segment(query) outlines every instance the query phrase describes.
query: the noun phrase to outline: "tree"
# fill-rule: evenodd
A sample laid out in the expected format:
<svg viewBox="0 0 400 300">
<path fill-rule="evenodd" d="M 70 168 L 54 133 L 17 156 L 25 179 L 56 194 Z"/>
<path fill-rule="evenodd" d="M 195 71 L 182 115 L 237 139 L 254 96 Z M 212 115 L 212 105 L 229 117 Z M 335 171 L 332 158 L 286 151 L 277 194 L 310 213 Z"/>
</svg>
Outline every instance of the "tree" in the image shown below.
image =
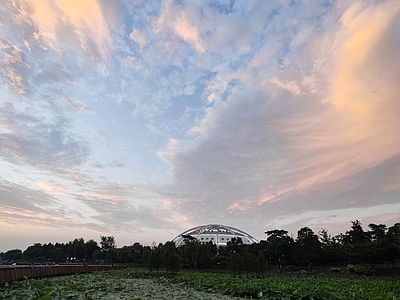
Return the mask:
<svg viewBox="0 0 400 300">
<path fill-rule="evenodd" d="M 293 251 L 294 240 L 288 235 L 288 231 L 282 230 L 272 230 L 265 232 L 269 238 L 267 238 L 268 248 L 267 253 L 270 260 L 275 262 L 281 268 L 283 264 L 288 264 L 292 263 L 292 259 Z"/>
<path fill-rule="evenodd" d="M 24 259 L 29 261 L 36 260 L 43 260 L 43 253 L 42 244 L 40 243 L 36 243 L 32 246 L 29 246 L 23 253 L 23 257 Z"/>
<path fill-rule="evenodd" d="M 201 244 L 198 240 L 194 238 L 195 239 L 185 239 L 185 242 L 179 249 L 181 253 L 182 261 L 184 267 L 188 268 L 192 268 L 196 269 L 199 268 L 200 254 L 200 250 Z"/>
<path fill-rule="evenodd" d="M 93 258 L 93 253 L 100 248 L 98 245 L 98 243 L 92 239 L 88 241 L 84 244 L 84 258 L 87 260 L 92 260 Z"/>
<path fill-rule="evenodd" d="M 174 251 L 170 249 L 167 249 L 165 253 L 165 265 L 167 273 L 169 271 L 173 274 L 177 274 L 179 270 L 180 266 L 180 256 Z"/>
<path fill-rule="evenodd" d="M 136 242 L 131 246 L 131 253 L 132 263 L 137 264 L 138 264 L 141 262 L 143 251 L 143 247 L 140 243 Z"/>
<path fill-rule="evenodd" d="M 163 261 L 163 248 L 162 250 L 163 245 L 161 244 L 157 245 L 159 246 L 154 246 L 152 247 L 149 260 L 150 264 L 150 270 L 156 270 L 157 274 L 162 265 Z"/>
<path fill-rule="evenodd" d="M 151 253 L 152 251 L 150 246 L 144 246 L 142 250 L 141 264 L 148 266 L 149 264 Z"/>
<path fill-rule="evenodd" d="M 243 261 L 241 256 L 239 253 L 235 253 L 230 256 L 229 265 L 230 269 L 232 272 L 235 277 L 238 274 L 240 276 L 243 270 Z"/>
<path fill-rule="evenodd" d="M 377 224 L 370 223 L 368 226 L 371 230 L 368 233 L 372 241 L 382 241 L 384 240 L 387 228 L 386 225 L 382 224 L 377 225 Z"/>
<path fill-rule="evenodd" d="M 52 250 L 51 256 L 51 260 L 55 262 L 65 262 L 67 257 L 67 255 L 61 247 L 57 247 Z"/>
<path fill-rule="evenodd" d="M 369 237 L 368 233 L 364 232 L 361 222 L 358 220 L 354 220 L 356 221 L 351 221 L 352 225 L 350 230 L 346 232 L 345 239 L 345 243 L 351 245 L 353 245 L 369 241 Z"/>
<path fill-rule="evenodd" d="M 77 239 L 76 237 L 72 243 L 71 247 L 72 251 L 72 255 L 71 253 L 70 256 L 73 256 L 75 259 L 80 260 L 84 258 L 84 249 L 85 243 L 83 238 L 82 238 Z"/>
<path fill-rule="evenodd" d="M 309 227 L 304 227 L 299 230 L 297 234 L 296 245 L 296 249 L 295 254 L 296 252 L 297 261 L 301 264 L 305 264 L 310 265 L 319 262 L 321 258 L 321 244 L 317 236 Z"/>
<path fill-rule="evenodd" d="M 229 241 L 227 243 L 227 252 L 230 253 L 239 253 L 240 251 L 243 247 L 243 242 L 241 238 L 239 237 L 234 237 Z"/>
<path fill-rule="evenodd" d="M 248 251 L 245 251 L 242 257 L 243 268 L 246 273 L 246 276 L 249 277 L 249 273 L 255 273 L 257 268 L 256 266 L 257 262 L 257 257 Z"/>
<path fill-rule="evenodd" d="M 385 259 L 387 249 L 385 239 L 387 227 L 383 224 L 376 225 L 372 223 L 367 226 L 371 229 L 367 233 L 370 239 L 368 243 L 370 255 L 369 262 L 372 264 L 384 263 L 386 258 Z"/>
<path fill-rule="evenodd" d="M 376 250 L 374 246 L 371 242 L 370 235 L 369 233 L 364 231 L 361 222 L 358 220 L 350 222 L 352 223 L 351 230 L 347 231 L 344 237 L 344 245 L 347 251 L 349 259 L 352 263 L 360 264 L 361 263 L 367 263 L 372 264 L 375 262 L 376 254 L 375 252 Z"/>
<path fill-rule="evenodd" d="M 264 273 L 266 266 L 266 260 L 262 253 L 258 253 L 257 259 L 256 262 L 256 269 L 255 269 L 258 275 L 259 276 L 260 276 Z"/>
<path fill-rule="evenodd" d="M 110 250 L 111 249 L 116 248 L 115 240 L 113 236 L 103 236 L 99 237 L 101 238 L 100 244 L 102 249 L 106 251 Z"/>
<path fill-rule="evenodd" d="M 12 249 L 14 250 L 10 250 L 4 253 L 3 252 L 2 259 L 8 261 L 13 261 L 18 260 L 22 258 L 22 251 L 19 249 Z"/>
<path fill-rule="evenodd" d="M 321 243 L 321 262 L 329 265 L 330 264 L 339 265 L 346 262 L 347 257 L 346 253 L 344 250 L 342 240 L 343 242 L 343 235 L 331 236 L 326 229 L 322 229 L 319 233 L 319 239 Z"/>
<path fill-rule="evenodd" d="M 394 268 L 395 266 L 395 262 L 400 259 L 400 223 L 397 223 L 390 227 L 389 227 L 385 237 L 384 246 L 385 244 L 385 259 L 391 263 Z"/>
</svg>

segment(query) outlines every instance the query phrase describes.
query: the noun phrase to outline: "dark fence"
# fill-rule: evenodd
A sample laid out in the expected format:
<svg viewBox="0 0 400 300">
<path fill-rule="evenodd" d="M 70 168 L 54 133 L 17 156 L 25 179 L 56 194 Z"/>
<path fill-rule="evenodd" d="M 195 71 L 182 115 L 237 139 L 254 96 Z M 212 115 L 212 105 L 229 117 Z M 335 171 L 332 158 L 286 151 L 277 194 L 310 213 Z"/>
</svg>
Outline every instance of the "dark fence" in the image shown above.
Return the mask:
<svg viewBox="0 0 400 300">
<path fill-rule="evenodd" d="M 0 285 L 10 282 L 27 278 L 38 278 L 56 276 L 69 275 L 79 273 L 87 273 L 106 270 L 112 270 L 125 268 L 123 266 L 101 265 L 58 265 L 56 266 L 49 266 L 15 267 L 10 267 L 0 268 Z"/>
</svg>

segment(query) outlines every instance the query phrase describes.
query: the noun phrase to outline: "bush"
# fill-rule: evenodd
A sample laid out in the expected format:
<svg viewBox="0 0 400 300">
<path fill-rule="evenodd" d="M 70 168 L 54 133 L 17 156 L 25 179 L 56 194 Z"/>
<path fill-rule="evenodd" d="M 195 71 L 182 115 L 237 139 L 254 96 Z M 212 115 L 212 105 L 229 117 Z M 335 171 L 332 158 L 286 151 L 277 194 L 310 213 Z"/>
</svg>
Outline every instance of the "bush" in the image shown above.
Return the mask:
<svg viewBox="0 0 400 300">
<path fill-rule="evenodd" d="M 290 272 L 293 272 L 298 271 L 300 270 L 296 267 L 292 265 L 288 265 L 287 267 L 286 265 L 286 270 Z"/>
<path fill-rule="evenodd" d="M 338 272 L 338 273 L 342 271 L 342 269 L 338 267 L 334 268 L 336 267 L 333 267 L 329 269 L 329 271 L 334 272 Z"/>
<path fill-rule="evenodd" d="M 368 265 L 354 265 L 348 267 L 349 272 L 359 274 L 365 275 L 369 276 L 377 274 L 376 273 L 375 269 L 372 266 Z"/>
</svg>

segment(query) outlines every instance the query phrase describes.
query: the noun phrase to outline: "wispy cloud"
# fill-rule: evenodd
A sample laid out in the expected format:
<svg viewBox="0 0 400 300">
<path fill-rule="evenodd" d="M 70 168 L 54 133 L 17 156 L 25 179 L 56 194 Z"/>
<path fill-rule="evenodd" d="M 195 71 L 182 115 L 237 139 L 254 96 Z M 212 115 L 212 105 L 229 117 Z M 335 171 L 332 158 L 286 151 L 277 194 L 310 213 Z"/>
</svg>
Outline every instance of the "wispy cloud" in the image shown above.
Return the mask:
<svg viewBox="0 0 400 300">
<path fill-rule="evenodd" d="M 173 151 L 168 157 L 176 187 L 185 196 L 200 201 L 196 206 L 184 205 L 181 210 L 216 216 L 224 209 L 231 212 L 253 210 L 264 211 L 265 216 L 272 216 L 277 213 L 268 212 L 271 201 L 285 212 L 288 205 L 300 213 L 304 208 L 304 201 L 298 201 L 298 205 L 290 205 L 291 199 L 322 184 L 328 184 L 338 190 L 342 188 L 340 180 L 366 171 L 399 153 L 398 142 L 393 130 L 399 127 L 398 121 L 391 116 L 394 111 L 399 112 L 394 92 L 398 90 L 396 69 L 398 65 L 397 47 L 390 41 L 393 35 L 393 23 L 399 12 L 398 7 L 394 10 L 392 1 L 369 8 L 361 7 L 359 12 L 349 17 L 354 8 L 350 7 L 343 15 L 343 26 L 330 37 L 333 47 L 325 58 L 325 65 L 320 65 L 323 53 L 306 47 L 300 55 L 310 50 L 315 55 L 307 61 L 291 53 L 291 66 L 278 72 L 284 78 L 294 78 L 293 65 L 301 64 L 313 71 L 305 79 L 299 78 L 306 88 L 303 94 L 299 84 L 292 80 L 281 81 L 275 76 L 268 80 L 278 87 L 270 85 L 265 86 L 265 77 L 259 75 L 258 80 L 263 93 L 257 95 L 248 90 L 244 92 L 238 87 L 226 102 L 209 111 L 201 122 L 192 130 L 200 135 L 194 142 L 189 140 L 190 149 Z M 323 200 L 323 195 L 310 193 L 308 197 L 326 205 L 326 211 L 333 207 Z M 250 70 L 258 66 L 250 64 L 247 72 L 241 72 L 241 81 L 246 83 L 246 76 L 255 76 Z M 322 84 L 317 93 L 315 82 L 317 76 Z M 290 94 L 281 92 L 278 88 L 288 90 Z M 378 86 L 386 86 L 385 91 L 380 91 Z M 314 48 L 315 43 L 311 40 L 307 43 Z M 378 54 L 383 52 L 387 53 L 384 57 Z M 364 200 L 360 205 L 368 205 Z M 182 190 L 183 186 L 191 188 Z M 389 117 L 385 121 L 383 115 Z M 377 74 L 382 74 L 379 80 Z"/>
<path fill-rule="evenodd" d="M 0 152 L 3 158 L 18 164 L 27 164 L 36 167 L 54 171 L 80 165 L 86 160 L 91 150 L 80 141 L 76 139 L 68 133 L 68 120 L 62 117 L 57 117 L 49 122 L 42 118 L 18 111 L 11 103 L 5 103 L 0 108 L 0 114 L 4 122 L 2 126 L 7 130 L 0 133 Z"/>
<path fill-rule="evenodd" d="M 178 37 L 193 46 L 198 53 L 204 53 L 205 51 L 199 29 L 191 21 L 188 14 L 183 7 L 179 8 L 173 6 L 173 2 L 169 1 L 165 6 L 164 9 L 161 13 L 159 19 L 155 23 L 155 28 L 156 32 L 160 32 L 168 28 Z M 196 14 L 196 9 L 191 12 Z"/>
</svg>

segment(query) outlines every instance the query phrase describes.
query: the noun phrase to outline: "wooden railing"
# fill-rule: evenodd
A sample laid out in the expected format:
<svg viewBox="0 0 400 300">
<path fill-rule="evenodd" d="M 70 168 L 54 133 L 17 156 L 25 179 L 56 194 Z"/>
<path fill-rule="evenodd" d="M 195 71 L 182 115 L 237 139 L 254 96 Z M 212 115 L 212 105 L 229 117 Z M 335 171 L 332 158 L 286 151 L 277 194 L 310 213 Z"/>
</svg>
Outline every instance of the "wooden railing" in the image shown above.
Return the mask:
<svg viewBox="0 0 400 300">
<path fill-rule="evenodd" d="M 49 266 L 41 266 L 23 267 L 19 266 L 13 267 L 12 266 L 8 267 L 0 268 L 0 286 L 8 282 L 29 278 L 38 278 L 56 276 L 69 275 L 79 273 L 87 273 L 106 270 L 112 270 L 125 268 L 123 266 L 103 265 L 55 265 Z"/>
</svg>

